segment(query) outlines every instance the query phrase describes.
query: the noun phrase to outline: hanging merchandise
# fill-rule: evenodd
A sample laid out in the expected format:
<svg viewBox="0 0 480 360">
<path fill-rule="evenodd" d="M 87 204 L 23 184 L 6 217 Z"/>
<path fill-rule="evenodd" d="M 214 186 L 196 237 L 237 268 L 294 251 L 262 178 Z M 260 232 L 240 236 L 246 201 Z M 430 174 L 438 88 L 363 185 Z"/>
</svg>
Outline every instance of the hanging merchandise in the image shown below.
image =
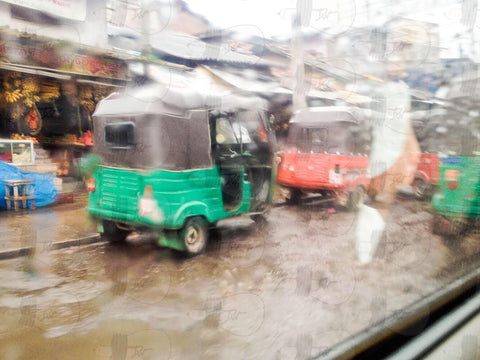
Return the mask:
<svg viewBox="0 0 480 360">
<path fill-rule="evenodd" d="M 40 84 L 40 89 L 39 93 L 40 99 L 43 102 L 51 103 L 55 100 L 60 97 L 60 85 L 54 80 L 53 80 L 46 78 Z"/>
<path fill-rule="evenodd" d="M 42 127 L 42 119 L 36 105 L 40 98 L 39 94 L 40 88 L 37 77 L 29 75 L 24 75 L 17 72 L 13 72 L 5 74 L 3 81 L 3 97 L 10 109 L 11 118 L 17 125 L 18 132 L 29 135 L 37 135 L 40 131 Z"/>
</svg>

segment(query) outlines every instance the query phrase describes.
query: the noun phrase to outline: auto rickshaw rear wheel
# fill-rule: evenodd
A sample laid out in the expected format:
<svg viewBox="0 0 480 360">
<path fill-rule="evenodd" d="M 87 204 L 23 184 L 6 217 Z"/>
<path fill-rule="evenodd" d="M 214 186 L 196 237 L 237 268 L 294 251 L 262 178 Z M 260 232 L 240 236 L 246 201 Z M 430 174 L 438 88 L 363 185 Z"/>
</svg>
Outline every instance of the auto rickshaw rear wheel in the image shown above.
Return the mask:
<svg viewBox="0 0 480 360">
<path fill-rule="evenodd" d="M 265 225 L 267 222 L 267 220 L 264 214 L 253 214 L 249 216 L 255 223 L 261 225 Z"/>
<path fill-rule="evenodd" d="M 180 230 L 179 234 L 181 241 L 183 241 L 186 251 L 189 256 L 195 256 L 200 254 L 205 251 L 206 246 L 208 238 L 208 224 L 206 220 L 202 217 L 194 217 L 187 219 L 182 229 Z"/>
<path fill-rule="evenodd" d="M 413 181 L 412 186 L 416 200 L 423 200 L 426 198 L 428 191 L 429 186 L 427 185 L 423 179 L 417 178 Z"/>
<path fill-rule="evenodd" d="M 102 222 L 103 228 L 103 237 L 107 239 L 110 243 L 117 243 L 125 241 L 126 238 L 129 233 L 129 231 L 118 228 L 114 221 L 105 220 Z"/>
<path fill-rule="evenodd" d="M 300 189 L 294 188 L 290 188 L 290 196 L 288 200 L 289 203 L 292 204 L 298 204 L 300 201 L 302 196 L 302 192 Z"/>
</svg>

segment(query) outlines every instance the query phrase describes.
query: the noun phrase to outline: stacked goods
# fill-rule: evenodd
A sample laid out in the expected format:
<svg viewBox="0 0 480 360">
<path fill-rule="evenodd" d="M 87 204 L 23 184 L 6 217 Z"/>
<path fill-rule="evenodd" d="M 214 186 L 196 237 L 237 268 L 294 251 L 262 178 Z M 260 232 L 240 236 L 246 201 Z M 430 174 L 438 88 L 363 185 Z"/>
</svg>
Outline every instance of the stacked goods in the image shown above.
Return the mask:
<svg viewBox="0 0 480 360">
<path fill-rule="evenodd" d="M 13 153 L 12 158 L 12 162 L 15 163 L 30 163 L 32 160 L 31 154 L 29 151 L 25 151 L 19 154 Z"/>
<path fill-rule="evenodd" d="M 61 152 L 56 154 L 55 159 L 56 157 L 55 161 L 57 165 L 57 173 L 56 171 L 57 176 L 68 176 L 70 173 L 70 167 L 71 165 L 69 160 L 68 151 L 65 150 Z"/>
</svg>

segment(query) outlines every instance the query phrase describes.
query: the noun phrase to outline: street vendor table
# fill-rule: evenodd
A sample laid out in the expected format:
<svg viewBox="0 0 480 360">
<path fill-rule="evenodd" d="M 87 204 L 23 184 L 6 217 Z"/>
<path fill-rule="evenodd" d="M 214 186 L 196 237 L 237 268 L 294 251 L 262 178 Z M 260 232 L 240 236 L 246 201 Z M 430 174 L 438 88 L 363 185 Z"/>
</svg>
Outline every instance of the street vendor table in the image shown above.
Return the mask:
<svg viewBox="0 0 480 360">
<path fill-rule="evenodd" d="M 27 203 L 30 199 L 30 208 L 35 210 L 35 201 L 33 188 L 31 180 L 4 180 L 5 188 L 5 198 L 7 206 L 7 209 L 12 209 L 12 203 L 15 211 L 19 210 L 20 201 L 22 204 L 22 208 L 25 209 L 27 208 Z"/>
</svg>

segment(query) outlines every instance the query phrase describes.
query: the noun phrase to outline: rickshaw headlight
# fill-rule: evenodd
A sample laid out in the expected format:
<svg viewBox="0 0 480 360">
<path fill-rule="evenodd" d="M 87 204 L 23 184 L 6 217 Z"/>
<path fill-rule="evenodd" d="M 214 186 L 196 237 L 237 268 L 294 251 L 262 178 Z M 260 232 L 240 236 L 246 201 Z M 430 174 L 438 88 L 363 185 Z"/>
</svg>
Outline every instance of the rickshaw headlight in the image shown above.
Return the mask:
<svg viewBox="0 0 480 360">
<path fill-rule="evenodd" d="M 289 166 L 288 169 L 290 171 L 295 171 L 295 170 L 294 166 Z"/>
</svg>

